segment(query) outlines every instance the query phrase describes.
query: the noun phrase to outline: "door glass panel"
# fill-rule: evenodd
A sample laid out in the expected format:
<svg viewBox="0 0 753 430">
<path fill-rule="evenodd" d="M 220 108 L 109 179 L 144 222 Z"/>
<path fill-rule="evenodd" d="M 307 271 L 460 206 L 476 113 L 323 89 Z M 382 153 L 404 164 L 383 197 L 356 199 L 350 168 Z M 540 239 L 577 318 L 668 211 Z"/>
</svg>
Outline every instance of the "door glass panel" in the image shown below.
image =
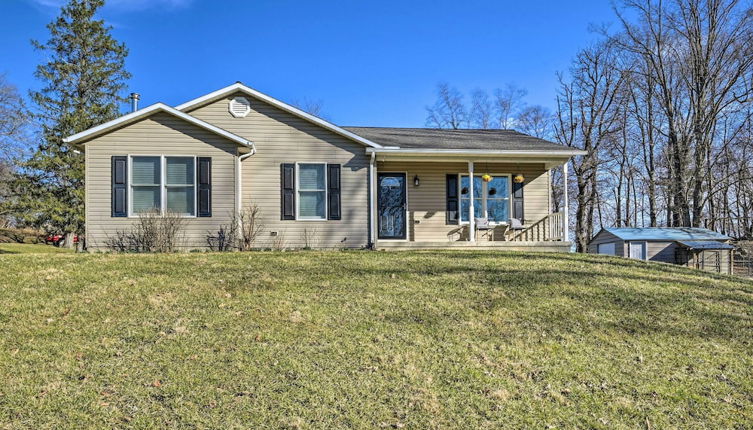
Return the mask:
<svg viewBox="0 0 753 430">
<path fill-rule="evenodd" d="M 378 222 L 379 238 L 384 239 L 406 239 L 405 195 L 405 175 L 394 175 L 384 174 L 379 176 L 378 185 Z"/>
</svg>

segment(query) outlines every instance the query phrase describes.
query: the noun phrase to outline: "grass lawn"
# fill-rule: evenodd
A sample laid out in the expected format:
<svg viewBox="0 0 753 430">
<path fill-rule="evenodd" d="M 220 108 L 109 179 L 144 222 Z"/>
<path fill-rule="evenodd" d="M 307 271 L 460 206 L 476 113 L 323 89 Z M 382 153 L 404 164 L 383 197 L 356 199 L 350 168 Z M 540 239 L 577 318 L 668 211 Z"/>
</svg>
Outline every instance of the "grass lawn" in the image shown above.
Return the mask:
<svg viewBox="0 0 753 430">
<path fill-rule="evenodd" d="M 152 255 L 0 254 L 0 428 L 370 428 L 695 428 L 726 429 L 753 428 L 753 282 L 675 267 L 599 256 L 486 252 L 321 252 Z"/>
<path fill-rule="evenodd" d="M 73 252 L 73 250 L 63 248 L 59 248 L 51 245 L 41 244 L 32 244 L 10 243 L 0 243 L 0 254 L 17 254 L 40 253 L 62 253 Z"/>
</svg>

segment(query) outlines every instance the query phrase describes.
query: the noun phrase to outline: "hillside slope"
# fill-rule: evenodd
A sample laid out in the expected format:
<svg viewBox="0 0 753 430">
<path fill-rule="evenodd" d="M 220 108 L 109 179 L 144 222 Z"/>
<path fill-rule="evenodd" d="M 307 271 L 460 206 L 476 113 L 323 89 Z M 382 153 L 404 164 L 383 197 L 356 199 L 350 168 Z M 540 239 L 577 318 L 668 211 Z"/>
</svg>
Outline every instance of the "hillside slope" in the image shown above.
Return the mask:
<svg viewBox="0 0 753 430">
<path fill-rule="evenodd" d="M 749 428 L 753 422 L 753 282 L 676 267 L 596 256 L 483 252 L 329 252 L 156 255 L 0 255 L 0 428 L 162 427 L 281 428 L 389 428 Z"/>
</svg>

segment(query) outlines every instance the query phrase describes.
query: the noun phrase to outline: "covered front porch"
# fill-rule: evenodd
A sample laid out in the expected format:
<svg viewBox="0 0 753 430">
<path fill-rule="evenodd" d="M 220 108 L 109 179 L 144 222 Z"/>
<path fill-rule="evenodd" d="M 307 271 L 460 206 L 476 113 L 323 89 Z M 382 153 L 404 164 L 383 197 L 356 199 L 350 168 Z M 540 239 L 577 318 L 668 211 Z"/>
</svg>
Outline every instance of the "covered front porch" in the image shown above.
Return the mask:
<svg viewBox="0 0 753 430">
<path fill-rule="evenodd" d="M 384 250 L 417 249 L 488 249 L 569 252 L 572 244 L 568 241 L 567 204 L 557 211 L 553 202 L 551 169 L 558 166 L 565 165 L 570 155 L 538 153 L 514 154 L 490 153 L 423 153 L 384 149 L 371 151 L 371 231 L 374 248 Z"/>
</svg>

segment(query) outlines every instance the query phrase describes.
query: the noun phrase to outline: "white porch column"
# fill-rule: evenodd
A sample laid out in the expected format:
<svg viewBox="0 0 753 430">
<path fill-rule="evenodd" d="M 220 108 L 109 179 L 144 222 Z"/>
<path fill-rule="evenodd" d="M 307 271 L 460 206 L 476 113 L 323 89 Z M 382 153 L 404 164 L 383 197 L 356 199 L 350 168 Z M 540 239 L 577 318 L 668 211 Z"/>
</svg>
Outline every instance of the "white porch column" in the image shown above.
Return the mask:
<svg viewBox="0 0 753 430">
<path fill-rule="evenodd" d="M 568 181 L 569 159 L 563 166 L 564 197 L 564 209 L 563 213 L 564 231 L 565 241 L 569 241 L 569 204 L 568 185 Z"/>
<path fill-rule="evenodd" d="M 376 189 L 376 173 L 377 166 L 375 153 L 371 153 L 369 173 L 370 174 L 369 181 L 370 203 L 369 217 L 370 223 L 370 238 L 372 247 L 375 248 L 377 240 L 377 209 L 376 211 L 377 205 L 376 198 L 377 194 Z"/>
<path fill-rule="evenodd" d="M 469 213 L 469 242 L 475 242 L 475 221 L 474 212 L 475 214 L 474 205 L 474 178 L 474 164 L 473 160 L 468 162 L 469 180 L 470 184 L 469 189 L 470 204 Z"/>
</svg>

